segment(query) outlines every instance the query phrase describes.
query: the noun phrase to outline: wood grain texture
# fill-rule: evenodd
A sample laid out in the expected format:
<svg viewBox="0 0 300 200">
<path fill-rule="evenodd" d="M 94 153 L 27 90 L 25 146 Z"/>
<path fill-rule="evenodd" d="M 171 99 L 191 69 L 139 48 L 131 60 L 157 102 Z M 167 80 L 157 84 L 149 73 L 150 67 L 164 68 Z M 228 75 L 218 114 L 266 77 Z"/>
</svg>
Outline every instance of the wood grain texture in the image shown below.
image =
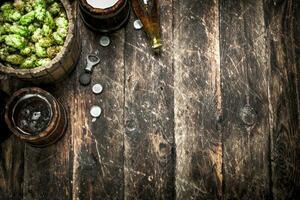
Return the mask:
<svg viewBox="0 0 300 200">
<path fill-rule="evenodd" d="M 11 200 L 20 199 L 23 197 L 24 177 L 24 147 L 25 147 L 24 143 L 20 141 L 7 130 L 1 129 L 0 132 L 1 136 L 0 153 L 0 199 L 7 200 Z M 0 88 L 6 92 L 10 95 L 21 86 L 19 82 L 13 79 L 5 79 L 1 81 L 1 87 Z M 4 123 L 4 121 L 0 121 L 0 123 Z"/>
<path fill-rule="evenodd" d="M 16 139 L 16 137 L 12 136 L 3 142 L 0 146 L 0 199 L 6 200 L 10 200 L 21 199 L 23 195 L 23 178 L 24 168 L 23 170 L 24 162 L 24 144 Z M 0 134 L 5 134 L 1 129 Z"/>
<path fill-rule="evenodd" d="M 86 56 L 91 53 L 100 56 L 101 62 L 94 69 L 92 76 L 92 84 L 86 87 L 78 86 L 79 80 L 76 80 L 76 95 L 71 105 L 74 109 L 71 123 L 73 127 L 74 160 L 73 167 L 73 199 L 122 199 L 124 186 L 123 184 L 124 142 L 123 110 L 124 102 L 124 30 L 119 31 L 114 34 L 110 35 L 111 43 L 109 47 L 103 48 L 99 46 L 100 36 L 86 29 L 82 21 L 83 20 L 79 20 L 79 27 L 81 27 L 81 35 L 84 36 L 82 43 L 83 50 L 81 59 L 77 69 L 77 77 L 83 72 L 86 65 Z M 89 112 L 92 105 L 99 105 L 102 109 L 102 116 L 93 123 Z M 96 83 L 103 84 L 104 90 L 99 96 L 92 93 L 92 85 Z"/>
<path fill-rule="evenodd" d="M 263 11 L 263 1 L 229 0 L 221 0 L 220 13 L 221 18 L 220 27 L 221 67 L 223 121 L 222 125 L 223 139 L 223 153 L 224 199 L 270 199 L 269 166 L 269 141 L 268 88 L 267 90 L 269 67 L 267 60 L 268 58 L 266 48 L 266 35 Z"/>
<path fill-rule="evenodd" d="M 172 64 L 173 50 L 172 24 L 173 20 L 172 9 L 173 1 L 168 1 L 161 1 L 161 16 L 162 36 L 164 45 L 163 52 L 159 55 L 154 55 L 146 38 L 144 32 L 134 30 L 133 26 L 134 16 L 132 15 L 129 23 L 126 29 L 125 59 L 125 75 L 126 79 L 125 96 L 125 154 L 125 199 L 175 199 L 174 174 L 175 169 L 174 142 L 174 115 L 173 111 L 174 105 L 173 74 Z"/>
<path fill-rule="evenodd" d="M 51 199 L 55 200 L 66 199 L 71 199 L 72 195 L 72 189 L 71 185 L 72 181 L 72 145 L 71 141 L 73 132 L 70 122 L 72 118 L 72 101 L 74 98 L 74 89 L 75 91 L 74 83 L 76 79 L 75 73 L 67 79 L 54 85 L 47 85 L 41 86 L 44 90 L 48 91 L 62 103 L 67 113 L 68 125 L 66 133 L 63 136 L 58 142 L 45 148 L 37 148 L 33 147 L 28 144 L 25 144 L 24 159 L 24 175 L 23 198 L 25 200 L 36 200 Z M 22 83 L 23 87 L 29 83 Z"/>
<path fill-rule="evenodd" d="M 176 164 L 176 185 L 177 199 L 220 199 L 222 194 L 222 148 L 220 127 L 218 123 L 221 113 L 220 74 L 219 35 L 219 0 L 195 1 L 191 1 L 181 0 L 176 3 L 175 10 L 175 26 L 174 31 L 175 43 L 174 47 L 175 51 L 174 70 L 175 68 L 175 121 L 176 151 L 177 155 Z"/>
<path fill-rule="evenodd" d="M 55 200 L 68 199 L 72 199 L 72 175 L 73 163 L 72 140 L 73 128 L 71 122 L 73 115 L 73 109 L 72 103 L 75 96 L 74 92 L 76 84 L 76 74 L 74 73 L 63 81 L 50 85 L 40 85 L 44 90 L 48 91 L 61 102 L 67 112 L 68 126 L 66 132 L 58 142 L 46 148 L 36 148 L 29 145 L 30 144 L 25 144 L 24 157 L 24 176 L 23 199 L 26 200 L 33 200 L 51 199 Z M 23 87 L 29 87 L 33 84 L 22 82 Z M 73 4 L 73 10 L 70 12 L 76 13 L 75 4 Z M 80 48 L 77 48 L 75 54 L 80 54 Z M 74 38 L 78 40 L 80 38 Z M 74 59 L 73 57 L 68 59 Z"/>
<path fill-rule="evenodd" d="M 127 27 L 109 36 L 112 42 L 109 47 L 101 47 L 99 43 L 100 35 L 86 29 L 81 19 L 77 20 L 82 38 L 83 51 L 76 69 L 66 80 L 51 86 L 39 86 L 50 92 L 63 103 L 68 112 L 69 124 L 66 134 L 59 142 L 49 147 L 41 149 L 26 145 L 12 136 L 0 144 L 0 200 L 28 200 L 51 199 L 57 200 L 114 199 L 177 199 L 181 200 L 196 199 L 216 199 L 249 200 L 272 199 L 276 200 L 297 199 L 300 195 L 300 116 L 300 1 L 294 0 L 205 0 L 201 1 L 183 0 L 160 1 L 161 7 L 162 34 L 164 44 L 161 56 L 152 54 L 145 32 L 134 30 L 133 23 L 135 17 L 133 13 Z M 92 84 L 99 83 L 105 87 L 101 95 L 92 94 L 91 86 L 84 87 L 79 85 L 79 77 L 86 64 L 86 56 L 90 53 L 97 54 L 101 59 L 101 64 L 97 65 L 92 76 Z M 4 86 L 5 91 L 13 92 L 17 89 L 33 85 L 11 79 L 10 84 Z M 89 112 L 92 105 L 99 105 L 103 111 L 102 116 L 94 122 L 90 116 Z"/>
<path fill-rule="evenodd" d="M 285 0 L 281 1 L 265 0 L 266 25 L 268 29 L 269 41 L 271 70 L 269 86 L 270 94 L 269 99 L 270 103 L 271 145 L 271 160 L 272 172 L 273 194 L 274 199 L 297 199 L 300 195 L 300 159 L 299 154 L 300 148 L 299 144 L 300 140 L 300 128 L 299 107 L 300 103 L 299 96 L 299 54 L 299 27 L 300 23 L 299 10 L 299 1 Z"/>
</svg>

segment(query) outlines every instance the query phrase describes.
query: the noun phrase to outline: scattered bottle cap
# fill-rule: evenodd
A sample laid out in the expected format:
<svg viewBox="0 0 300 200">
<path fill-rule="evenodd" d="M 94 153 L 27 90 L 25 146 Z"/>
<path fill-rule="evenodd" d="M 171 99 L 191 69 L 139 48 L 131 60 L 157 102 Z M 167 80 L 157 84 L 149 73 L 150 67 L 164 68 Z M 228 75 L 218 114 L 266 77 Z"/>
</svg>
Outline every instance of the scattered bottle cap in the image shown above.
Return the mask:
<svg viewBox="0 0 300 200">
<path fill-rule="evenodd" d="M 110 38 L 107 36 L 102 36 L 100 39 L 100 45 L 104 47 L 106 47 L 110 45 Z"/>
<path fill-rule="evenodd" d="M 85 73 L 85 72 L 81 74 L 79 80 L 79 81 L 82 86 L 86 86 L 90 84 L 91 82 L 91 74 L 87 73 Z"/>
<path fill-rule="evenodd" d="M 143 28 L 143 24 L 142 24 L 141 20 L 138 19 L 134 21 L 134 25 L 133 23 L 135 29 L 138 30 L 142 29 Z"/>
<path fill-rule="evenodd" d="M 92 106 L 90 110 L 90 113 L 93 118 L 99 118 L 102 112 L 102 109 L 98 106 Z"/>
<path fill-rule="evenodd" d="M 103 90 L 103 86 L 100 84 L 95 84 L 92 88 L 93 93 L 96 94 L 100 94 Z"/>
</svg>

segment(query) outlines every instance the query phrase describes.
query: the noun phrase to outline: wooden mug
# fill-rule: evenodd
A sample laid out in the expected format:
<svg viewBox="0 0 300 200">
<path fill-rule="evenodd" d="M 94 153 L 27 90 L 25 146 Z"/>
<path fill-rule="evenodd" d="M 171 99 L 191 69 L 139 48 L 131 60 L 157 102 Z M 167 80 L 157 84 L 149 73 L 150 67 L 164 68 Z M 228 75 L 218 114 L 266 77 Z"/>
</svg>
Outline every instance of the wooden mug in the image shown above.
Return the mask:
<svg viewBox="0 0 300 200">
<path fill-rule="evenodd" d="M 79 0 L 79 4 L 80 12 L 82 19 L 88 28 L 92 29 L 94 31 L 105 33 L 109 33 L 117 30 L 124 26 L 128 20 L 130 15 L 130 0 Z"/>
<path fill-rule="evenodd" d="M 67 117 L 66 112 L 64 108 L 61 103 L 54 98 L 51 94 L 39 88 L 24 88 L 14 93 L 6 105 L 5 112 L 5 121 L 10 131 L 20 139 L 25 141 L 33 146 L 42 147 L 50 145 L 54 143 L 60 139 L 63 135 L 66 129 L 67 125 Z"/>
</svg>

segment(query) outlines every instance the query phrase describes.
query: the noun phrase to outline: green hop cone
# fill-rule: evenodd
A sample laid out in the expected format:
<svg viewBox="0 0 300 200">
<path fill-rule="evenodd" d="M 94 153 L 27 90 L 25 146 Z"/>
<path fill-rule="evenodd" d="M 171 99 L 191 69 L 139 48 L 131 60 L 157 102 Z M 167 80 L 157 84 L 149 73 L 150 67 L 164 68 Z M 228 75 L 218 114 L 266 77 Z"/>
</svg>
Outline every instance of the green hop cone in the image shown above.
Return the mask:
<svg viewBox="0 0 300 200">
<path fill-rule="evenodd" d="M 62 38 L 66 38 L 66 37 L 68 33 L 68 32 L 67 28 L 60 28 L 60 26 L 57 30 L 57 32 Z"/>
<path fill-rule="evenodd" d="M 21 36 L 26 37 L 30 35 L 30 32 L 27 27 L 16 24 L 14 24 L 10 26 L 9 32 L 12 33 L 17 34 Z"/>
<path fill-rule="evenodd" d="M 13 6 L 12 2 L 5 2 L 0 8 L 0 9 L 2 12 L 9 11 L 13 10 Z"/>
<path fill-rule="evenodd" d="M 36 67 L 36 63 L 37 57 L 34 55 L 30 56 L 30 57 L 25 59 L 23 63 L 21 64 L 20 68 L 23 69 L 29 69 L 34 68 Z"/>
<path fill-rule="evenodd" d="M 52 16 L 51 16 L 50 12 L 46 11 L 46 16 L 45 17 L 44 24 L 48 26 L 52 29 L 55 28 L 56 24 Z"/>
<path fill-rule="evenodd" d="M 31 54 L 31 48 L 30 47 L 26 47 L 20 51 L 20 54 L 23 56 L 27 56 Z"/>
<path fill-rule="evenodd" d="M 50 47 L 53 43 L 53 40 L 50 38 L 46 37 L 39 40 L 39 45 L 44 48 Z"/>
<path fill-rule="evenodd" d="M 45 8 L 43 8 L 39 6 L 39 8 L 38 6 L 35 10 L 35 17 L 38 21 L 43 22 L 46 16 L 46 12 Z"/>
<path fill-rule="evenodd" d="M 57 27 L 63 28 L 67 28 L 68 26 L 68 20 L 66 18 L 62 17 L 57 17 L 56 19 L 55 17 L 55 22 Z"/>
<path fill-rule="evenodd" d="M 51 35 L 52 34 L 52 30 L 48 25 L 44 24 L 42 28 L 43 35 L 47 37 Z"/>
<path fill-rule="evenodd" d="M 20 50 L 24 48 L 25 48 L 26 42 L 25 38 L 19 35 L 15 34 L 10 34 L 12 35 L 8 35 L 5 37 L 5 41 L 6 45 L 7 45 Z"/>
<path fill-rule="evenodd" d="M 65 44 L 64 43 L 64 39 L 60 36 L 58 32 L 54 32 L 53 35 L 52 34 L 54 40 L 56 44 L 61 45 Z"/>
<path fill-rule="evenodd" d="M 37 59 L 36 65 L 39 66 L 44 66 L 51 62 L 51 59 L 47 58 L 42 59 L 38 60 Z"/>
<path fill-rule="evenodd" d="M 52 47 L 48 47 L 47 50 L 47 57 L 52 59 L 60 52 L 61 48 L 60 46 L 50 46 Z"/>
<path fill-rule="evenodd" d="M 43 39 L 43 33 L 42 29 L 38 28 L 34 31 L 34 32 L 31 38 L 31 40 L 34 42 L 38 42 L 42 37 Z"/>
<path fill-rule="evenodd" d="M 31 23 L 28 27 L 28 29 L 31 35 L 32 34 L 36 31 L 37 28 L 32 24 Z"/>
<path fill-rule="evenodd" d="M 11 13 L 10 18 L 11 20 L 9 21 L 18 21 L 21 17 L 22 16 L 20 12 L 19 11 L 15 11 Z"/>
<path fill-rule="evenodd" d="M 60 13 L 61 9 L 61 6 L 56 2 L 52 4 L 49 8 L 50 9 L 48 9 L 52 16 L 56 16 Z"/>
<path fill-rule="evenodd" d="M 35 0 L 32 2 L 35 9 L 39 8 L 43 8 L 46 9 L 46 1 L 44 0 Z"/>
<path fill-rule="evenodd" d="M 24 59 L 21 55 L 13 54 L 12 55 L 8 55 L 6 58 L 6 62 L 7 62 L 14 65 L 19 65 L 23 63 Z"/>
<path fill-rule="evenodd" d="M 35 11 L 31 11 L 21 17 L 19 23 L 22 25 L 29 25 L 35 18 Z"/>
<path fill-rule="evenodd" d="M 47 53 L 46 49 L 41 46 L 40 43 L 36 43 L 35 46 L 35 50 L 36 54 L 39 58 L 43 58 L 47 57 Z"/>
<path fill-rule="evenodd" d="M 33 8 L 31 4 L 27 3 L 26 3 L 24 7 L 24 9 L 27 13 L 33 11 Z"/>
</svg>

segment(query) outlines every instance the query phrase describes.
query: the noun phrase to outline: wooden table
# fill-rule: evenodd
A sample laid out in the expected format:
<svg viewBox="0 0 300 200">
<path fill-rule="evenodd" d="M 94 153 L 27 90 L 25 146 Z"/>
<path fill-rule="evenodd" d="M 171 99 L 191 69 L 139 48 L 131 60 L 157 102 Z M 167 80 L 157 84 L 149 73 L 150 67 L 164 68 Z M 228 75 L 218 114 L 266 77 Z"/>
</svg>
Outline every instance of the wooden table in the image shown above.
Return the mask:
<svg viewBox="0 0 300 200">
<path fill-rule="evenodd" d="M 296 199 L 300 194 L 300 116 L 300 78 L 300 2 L 295 0 L 259 0 L 255 1 L 239 0 L 161 0 L 161 17 L 164 46 L 161 56 L 156 56 L 151 52 L 144 33 L 133 29 L 134 14 L 127 27 L 111 35 L 111 45 L 105 48 L 99 45 L 100 35 L 87 30 L 79 18 L 78 22 L 82 38 L 82 55 L 74 72 L 64 81 L 53 86 L 42 87 L 54 94 L 67 108 L 69 115 L 69 126 L 66 134 L 57 144 L 41 149 L 32 147 L 19 141 L 13 135 L 1 144 L 0 159 L 0 199 L 52 200 L 119 199 L 269 199 Z M 80 87 L 78 79 L 85 65 L 85 56 L 89 53 L 99 54 L 102 63 L 95 68 L 92 83 L 101 83 L 104 87 L 104 92 L 100 95 L 94 95 L 89 87 Z M 102 117 L 93 123 L 88 111 L 92 105 L 99 105 L 103 110 Z M 18 84 L 18 89 L 26 85 Z"/>
</svg>

